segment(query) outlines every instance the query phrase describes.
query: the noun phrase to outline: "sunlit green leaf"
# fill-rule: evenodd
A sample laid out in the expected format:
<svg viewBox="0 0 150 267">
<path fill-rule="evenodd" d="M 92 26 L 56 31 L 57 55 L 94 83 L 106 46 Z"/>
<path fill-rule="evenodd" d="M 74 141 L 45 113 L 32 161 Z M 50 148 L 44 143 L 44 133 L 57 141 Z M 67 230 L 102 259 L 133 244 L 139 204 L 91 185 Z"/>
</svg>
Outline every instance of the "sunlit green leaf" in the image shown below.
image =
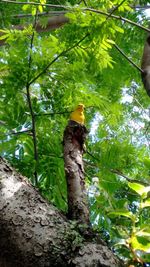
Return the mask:
<svg viewBox="0 0 150 267">
<path fill-rule="evenodd" d="M 38 10 L 34 7 L 32 7 L 32 16 L 35 16 L 37 11 Z"/>
<path fill-rule="evenodd" d="M 23 11 L 27 11 L 30 7 L 30 5 L 26 4 L 22 6 Z"/>
<path fill-rule="evenodd" d="M 135 191 L 141 196 L 146 197 L 148 192 L 150 191 L 150 186 L 147 186 L 147 187 L 137 183 L 130 183 L 129 181 L 128 186 Z"/>
<path fill-rule="evenodd" d="M 115 29 L 117 32 L 124 33 L 124 29 L 120 27 L 119 28 L 116 24 L 115 26 Z"/>
<path fill-rule="evenodd" d="M 129 218 L 132 220 L 135 220 L 135 217 L 133 213 L 128 211 L 122 210 L 117 211 L 109 212 L 109 215 L 112 216 L 112 215 L 115 216 L 121 216 Z"/>
<path fill-rule="evenodd" d="M 141 229 L 141 230 L 136 232 L 136 236 L 139 237 L 137 236 L 150 237 L 150 230 L 149 232 L 147 231 L 146 233 L 145 229 Z"/>
<path fill-rule="evenodd" d="M 39 4 L 38 9 L 40 12 L 43 12 L 43 7 L 44 6 L 40 5 Z"/>
<path fill-rule="evenodd" d="M 143 237 L 137 237 L 135 236 L 131 238 L 131 243 L 134 250 L 140 250 L 145 252 L 150 253 L 150 240 L 147 239 Z"/>
<path fill-rule="evenodd" d="M 141 203 L 141 208 L 150 207 L 150 198 Z"/>
</svg>

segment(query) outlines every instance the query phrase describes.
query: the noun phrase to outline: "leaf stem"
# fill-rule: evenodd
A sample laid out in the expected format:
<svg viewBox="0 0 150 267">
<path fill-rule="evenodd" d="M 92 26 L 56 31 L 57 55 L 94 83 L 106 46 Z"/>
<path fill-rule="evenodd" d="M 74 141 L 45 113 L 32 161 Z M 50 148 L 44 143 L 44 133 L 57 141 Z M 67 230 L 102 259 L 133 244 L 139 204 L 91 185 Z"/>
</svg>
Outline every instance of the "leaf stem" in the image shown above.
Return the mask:
<svg viewBox="0 0 150 267">
<path fill-rule="evenodd" d="M 108 169 L 108 168 L 106 169 L 112 173 L 116 174 L 124 178 L 129 182 L 134 183 L 135 182 L 143 185 L 148 186 L 149 184 L 143 181 L 141 181 L 134 179 L 130 178 L 123 174 L 120 170 L 114 169 Z M 99 159 L 96 157 L 90 152 L 86 150 L 85 152 L 97 161 L 99 162 Z M 94 166 L 97 167 L 97 165 Z"/>
<path fill-rule="evenodd" d="M 59 111 L 61 112 L 57 112 L 43 113 L 39 113 L 34 115 L 37 116 L 49 116 L 58 115 L 65 114 L 69 114 L 73 111 L 61 111 L 63 112 Z"/>
<path fill-rule="evenodd" d="M 35 116 L 33 111 L 31 99 L 30 94 L 30 86 L 28 82 L 27 83 L 26 87 L 27 95 L 27 99 L 30 111 L 32 123 L 33 144 L 34 148 L 34 158 L 37 166 L 38 158 L 37 144 L 36 131 L 35 120 Z M 35 180 L 35 184 L 37 187 L 38 181 L 37 173 L 36 168 L 36 166 L 34 172 Z"/>
<path fill-rule="evenodd" d="M 17 135 L 29 133 L 33 132 L 32 131 L 32 129 L 27 130 L 21 131 L 16 132 L 12 131 L 5 134 L 6 133 L 0 133 L 0 136 L 4 136 Z"/>
<path fill-rule="evenodd" d="M 106 19 L 106 20 L 110 19 L 108 18 L 111 17 L 112 14 L 117 10 L 118 10 L 118 8 L 127 0 L 122 0 L 122 2 L 113 8 L 111 12 L 110 11 L 109 15 Z"/>
<path fill-rule="evenodd" d="M 88 36 L 89 36 L 89 34 L 88 32 L 85 36 L 72 46 L 67 49 L 63 51 L 59 54 L 49 63 L 48 64 L 38 75 L 29 82 L 29 86 L 30 85 L 36 81 L 40 76 L 46 72 L 48 68 L 62 56 L 63 56 L 68 52 L 77 46 Z"/>
<path fill-rule="evenodd" d="M 119 47 L 117 44 L 114 44 L 114 46 L 119 52 L 119 53 L 123 55 L 125 59 L 131 63 L 137 70 L 138 68 L 138 72 L 139 70 L 142 74 L 143 72 L 143 70 L 138 66 L 128 57 L 127 56 Z"/>
</svg>

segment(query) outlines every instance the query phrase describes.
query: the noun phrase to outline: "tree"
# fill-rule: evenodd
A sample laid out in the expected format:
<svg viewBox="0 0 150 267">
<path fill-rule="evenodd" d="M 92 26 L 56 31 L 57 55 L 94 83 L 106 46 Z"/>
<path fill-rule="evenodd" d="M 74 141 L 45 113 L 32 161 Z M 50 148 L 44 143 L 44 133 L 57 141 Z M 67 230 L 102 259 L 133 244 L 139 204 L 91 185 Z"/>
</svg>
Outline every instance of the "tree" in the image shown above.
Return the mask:
<svg viewBox="0 0 150 267">
<path fill-rule="evenodd" d="M 39 194 L 28 182 L 24 177 L 18 175 L 8 164 L 8 163 L 1 159 L 0 167 L 1 177 L 1 199 L 0 203 L 1 211 L 0 227 L 1 231 L 0 244 L 1 249 L 0 258 L 0 265 L 3 266 L 70 266 L 90 266 L 94 264 L 96 266 L 122 266 L 121 262 L 113 255 L 104 242 L 99 239 L 99 244 L 87 242 L 84 242 L 82 237 L 75 229 L 75 225 L 68 222 L 65 217 L 54 206 L 50 205 L 43 200 Z"/>
<path fill-rule="evenodd" d="M 12 1 L 1 1 L 1 41 L 6 44 L 1 47 L 1 59 L 0 63 L 1 73 L 0 81 L 1 85 L 1 122 L 1 141 L 0 145 L 1 153 L 16 169 L 29 178 L 33 185 L 36 185 L 44 197 L 65 213 L 67 209 L 67 194 L 62 152 L 62 145 L 63 133 L 70 113 L 76 104 L 83 102 L 86 106 L 86 125 L 91 131 L 88 137 L 87 146 L 87 151 L 84 155 L 85 169 L 91 213 L 91 222 L 101 235 L 124 261 L 139 266 L 145 262 L 149 262 L 149 230 L 147 226 L 150 222 L 149 205 L 149 170 L 150 164 L 148 147 L 149 119 L 149 100 L 143 88 L 140 78 L 140 61 L 147 30 L 147 17 L 139 5 L 147 6 L 148 1 L 137 2 L 127 1 L 80 1 L 71 1 L 67 4 L 63 1 L 57 4 L 50 1 L 31 4 L 22 2 L 20 4 Z M 55 23 L 57 29 L 49 31 L 53 16 L 61 14 L 61 18 L 65 18 L 64 26 L 59 28 L 60 24 Z M 94 182 L 94 177 L 98 177 L 98 182 Z M 14 30 L 9 30 L 13 24 Z M 135 64 L 130 64 L 131 60 Z"/>
</svg>

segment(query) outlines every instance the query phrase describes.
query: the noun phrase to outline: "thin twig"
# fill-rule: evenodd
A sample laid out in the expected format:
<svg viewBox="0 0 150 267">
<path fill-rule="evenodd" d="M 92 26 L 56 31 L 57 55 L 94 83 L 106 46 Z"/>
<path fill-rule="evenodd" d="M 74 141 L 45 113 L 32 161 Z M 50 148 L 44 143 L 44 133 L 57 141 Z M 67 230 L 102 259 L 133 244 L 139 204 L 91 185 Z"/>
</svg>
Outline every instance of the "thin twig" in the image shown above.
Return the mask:
<svg viewBox="0 0 150 267">
<path fill-rule="evenodd" d="M 33 141 L 34 149 L 34 158 L 37 164 L 38 158 L 37 146 L 36 133 L 35 122 L 35 118 L 33 110 L 32 105 L 30 94 L 30 86 L 28 82 L 27 82 L 26 86 L 27 94 L 27 98 L 30 111 L 31 115 L 32 125 Z M 35 183 L 37 186 L 38 181 L 36 168 L 34 172 L 35 178 Z"/>
<path fill-rule="evenodd" d="M 83 2 L 85 5 L 86 7 L 87 5 L 87 4 L 85 0 L 83 0 Z"/>
<path fill-rule="evenodd" d="M 80 44 L 88 35 L 89 37 L 89 33 L 87 33 L 84 37 L 71 47 L 70 47 L 67 49 L 63 51 L 50 62 L 38 75 L 29 82 L 29 86 L 30 85 L 37 80 L 40 76 L 46 72 L 48 68 L 62 56 L 63 56 L 68 52 L 72 50 L 74 48 L 78 46 L 78 44 Z"/>
<path fill-rule="evenodd" d="M 63 159 L 63 156 L 58 156 L 54 154 L 50 154 L 46 155 L 42 153 L 39 153 L 39 157 L 42 157 L 40 158 L 45 157 L 52 157 L 56 158 Z"/>
<path fill-rule="evenodd" d="M 64 111 L 62 112 L 56 112 L 44 113 L 40 113 L 34 115 L 36 116 L 51 116 L 55 115 L 68 114 L 72 112 L 73 111 Z"/>
<path fill-rule="evenodd" d="M 106 20 L 110 19 L 108 18 L 111 17 L 112 14 L 117 10 L 118 10 L 118 8 L 127 0 L 122 0 L 122 2 L 113 8 L 111 12 L 110 11 L 109 15 L 106 19 Z"/>
<path fill-rule="evenodd" d="M 149 184 L 145 182 L 137 180 L 138 179 L 134 179 L 130 178 L 122 173 L 120 170 L 114 169 L 109 170 L 113 173 L 118 175 L 124 178 L 129 182 L 134 183 L 139 183 L 145 186 L 149 186 Z"/>
<path fill-rule="evenodd" d="M 148 116 L 148 122 L 147 120 L 148 125 L 147 126 L 145 130 L 144 128 L 144 134 L 147 141 L 148 147 L 150 146 L 150 139 L 148 133 L 150 132 L 148 131 L 150 126 L 150 109 L 146 110 L 145 109 L 138 100 L 136 96 L 137 94 L 135 88 L 135 86 L 132 86 L 133 92 L 133 99 L 138 105 L 142 109 L 142 113 L 144 117 L 145 115 Z M 149 111 L 149 115 L 148 113 Z"/>
<path fill-rule="evenodd" d="M 146 5 L 144 6 L 139 5 L 133 6 L 135 5 L 130 5 L 131 8 L 136 9 L 150 9 L 150 5 Z"/>
<path fill-rule="evenodd" d="M 115 47 L 127 60 L 128 61 L 141 72 L 143 72 L 143 70 L 135 64 L 132 60 L 127 57 L 125 53 L 121 50 L 117 44 L 114 44 Z M 118 8 L 127 0 L 122 0 L 122 2 L 115 7 L 114 8 L 109 14 L 109 16 L 105 19 L 108 20 L 116 10 L 118 10 Z"/>
<path fill-rule="evenodd" d="M 67 7 L 63 5 L 48 4 L 39 3 L 35 2 L 23 2 L 15 1 L 5 0 L 1 0 L 1 2 L 5 3 L 9 3 L 23 5 L 32 5 L 39 6 L 39 5 L 48 7 L 53 8 L 60 8 L 67 9 L 72 7 L 67 6 Z"/>
<path fill-rule="evenodd" d="M 144 71 L 138 66 L 128 57 L 126 55 L 119 47 L 117 44 L 114 44 L 114 47 L 124 56 L 126 60 L 130 62 L 137 70 L 138 68 L 138 72 L 139 70 L 142 74 Z"/>
<path fill-rule="evenodd" d="M 100 160 L 87 150 L 85 152 L 93 158 L 98 161 Z"/>
<path fill-rule="evenodd" d="M 4 134 L 5 133 L 0 133 L 0 136 L 5 136 L 18 135 L 28 133 L 30 133 L 31 135 L 32 129 L 28 130 L 27 130 L 16 132 L 11 131 L 11 132 Z"/>
<path fill-rule="evenodd" d="M 43 16 L 49 16 L 53 15 L 57 16 L 66 14 L 67 11 L 46 11 L 48 12 L 44 12 L 38 13 L 38 17 Z M 19 18 L 33 17 L 34 16 L 30 13 L 28 14 L 20 14 L 10 15 L 10 17 Z M 114 9 L 112 10 L 107 18 L 111 16 L 123 3 L 123 2 L 127 0 L 123 0 L 118 6 L 114 7 Z M 139 9 L 150 9 L 150 6 L 143 6 L 145 7 L 139 6 L 130 6 L 131 8 L 136 9 L 136 8 Z M 3 16 L 3 18 L 7 17 L 8 16 Z"/>
<path fill-rule="evenodd" d="M 138 107 L 139 105 L 142 110 L 142 113 L 146 115 L 148 115 L 147 112 L 147 111 L 144 107 L 144 105 L 143 107 L 139 101 L 138 102 L 137 95 L 137 89 L 136 91 L 137 86 L 133 83 L 131 87 L 133 92 L 132 93 L 133 97 L 133 101 L 134 99 L 138 105 Z"/>
<path fill-rule="evenodd" d="M 134 183 L 134 182 L 137 183 L 141 184 L 145 186 L 149 186 L 149 184 L 145 182 L 137 180 L 137 179 L 130 178 L 123 174 L 120 170 L 114 169 L 106 169 L 112 173 L 116 174 L 124 178 L 129 182 Z M 87 155 L 88 154 L 93 158 L 99 162 L 99 159 L 93 155 L 93 154 L 86 150 Z M 88 164 L 88 162 L 85 163 Z M 97 167 L 99 166 L 94 166 Z"/>
<path fill-rule="evenodd" d="M 10 3 L 14 4 L 27 5 L 37 5 L 46 6 L 52 8 L 60 8 L 67 9 L 70 8 L 68 9 L 72 8 L 69 6 L 59 5 L 49 4 L 45 4 L 34 2 L 23 2 L 7 0 L 1 0 L 0 4 L 1 3 Z M 131 8 L 136 9 L 150 9 L 150 5 L 140 6 L 142 5 L 130 5 Z M 79 5 L 82 2 L 82 0 L 78 3 Z M 83 0 L 83 1 L 83 2 L 85 1 Z"/>
<path fill-rule="evenodd" d="M 137 27 L 142 29 L 147 32 L 150 33 L 150 29 L 147 28 L 137 23 L 125 18 L 121 16 L 113 15 L 112 13 L 111 18 L 112 18 L 126 22 Z M 104 12 L 100 10 L 96 10 L 91 8 L 85 8 L 80 10 L 84 11 L 88 11 L 92 12 L 106 16 L 109 16 L 110 13 Z"/>
<path fill-rule="evenodd" d="M 29 60 L 28 67 L 28 71 L 26 87 L 27 95 L 27 99 L 30 111 L 32 123 L 33 142 L 34 150 L 34 157 L 36 164 L 34 172 L 35 179 L 35 183 L 36 187 L 38 183 L 38 177 L 36 168 L 37 168 L 38 157 L 37 144 L 36 132 L 35 119 L 34 111 L 33 111 L 31 99 L 30 92 L 30 82 L 29 84 L 31 69 L 32 59 L 31 52 L 33 48 L 34 32 L 34 30 L 31 38 L 30 49 Z M 36 13 L 35 18 L 34 27 L 36 26 L 37 12 Z"/>
</svg>

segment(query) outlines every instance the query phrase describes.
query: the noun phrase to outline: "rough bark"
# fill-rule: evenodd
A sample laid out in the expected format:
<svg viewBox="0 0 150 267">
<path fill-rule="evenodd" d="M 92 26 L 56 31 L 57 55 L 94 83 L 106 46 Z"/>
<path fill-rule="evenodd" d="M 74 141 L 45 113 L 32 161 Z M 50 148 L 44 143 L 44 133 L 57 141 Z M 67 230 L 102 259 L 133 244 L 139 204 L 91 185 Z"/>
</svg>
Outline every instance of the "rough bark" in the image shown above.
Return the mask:
<svg viewBox="0 0 150 267">
<path fill-rule="evenodd" d="M 82 245 L 75 241 L 77 237 L 77 232 L 72 231 L 72 226 L 65 216 L 53 206 L 49 204 L 40 196 L 38 191 L 29 183 L 27 179 L 16 172 L 4 159 L 0 159 L 0 267 L 28 267 L 71 266 L 82 267 L 80 266 L 119 267 L 123 266 L 121 262 L 116 258 L 106 245 L 102 243 L 98 244 L 91 240 L 91 242 L 85 240 L 81 242 Z"/>
<path fill-rule="evenodd" d="M 63 15 L 53 16 L 49 18 L 46 26 L 44 28 L 40 23 L 40 22 L 37 23 L 35 29 L 38 32 L 45 32 L 56 29 L 64 25 L 64 24 L 69 22 L 69 17 L 68 19 L 65 15 L 61 14 Z M 22 30 L 28 25 L 22 26 L 24 25 L 17 25 L 12 27 L 14 28 L 12 29 L 17 30 Z M 5 39 L 0 40 L 0 46 L 4 45 L 6 41 L 7 38 Z M 4 34 L 2 31 L 0 34 L 0 37 L 4 35 Z"/>
<path fill-rule="evenodd" d="M 143 51 L 142 59 L 141 63 L 141 67 L 143 71 L 141 74 L 143 84 L 146 91 L 149 97 L 150 97 L 150 35 L 148 35 L 148 36 L 145 43 Z"/>
<path fill-rule="evenodd" d="M 90 224 L 89 216 L 89 212 L 87 196 L 85 186 L 84 169 L 82 157 L 84 150 L 83 148 L 84 146 L 85 139 L 88 132 L 85 126 L 78 123 L 70 120 L 64 132 L 63 144 L 64 146 L 64 156 L 65 170 L 67 182 L 68 200 L 68 215 L 70 219 L 76 220 L 80 223 L 88 225 Z"/>
</svg>

